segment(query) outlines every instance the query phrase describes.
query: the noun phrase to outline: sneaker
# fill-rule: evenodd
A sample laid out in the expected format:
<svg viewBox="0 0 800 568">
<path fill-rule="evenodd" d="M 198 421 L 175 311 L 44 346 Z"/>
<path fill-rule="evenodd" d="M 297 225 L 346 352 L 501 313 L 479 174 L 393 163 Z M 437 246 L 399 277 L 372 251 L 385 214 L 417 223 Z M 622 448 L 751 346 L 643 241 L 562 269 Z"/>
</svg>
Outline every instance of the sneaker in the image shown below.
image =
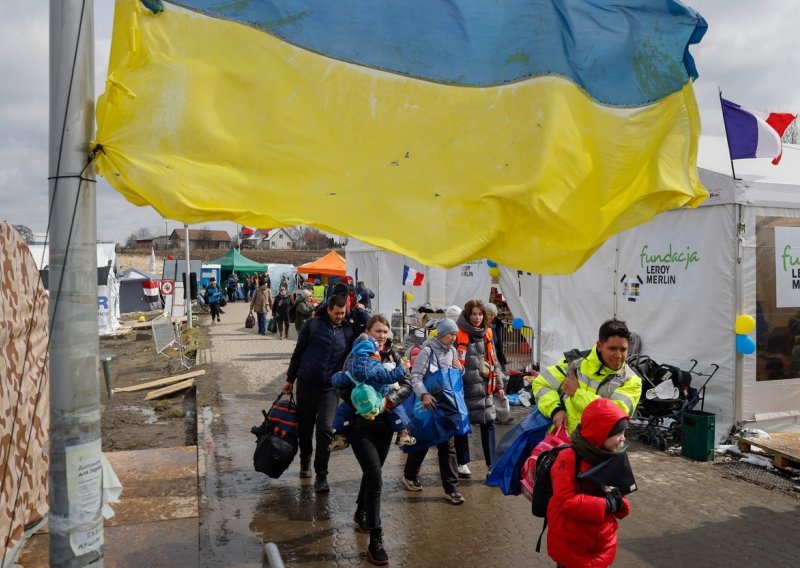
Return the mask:
<svg viewBox="0 0 800 568">
<path fill-rule="evenodd" d="M 382 539 L 382 528 L 370 530 L 370 540 L 367 553 L 367 559 L 371 564 L 380 566 L 389 564 L 388 554 L 386 552 Z"/>
<path fill-rule="evenodd" d="M 397 439 L 396 444 L 401 447 L 403 446 L 412 445 L 416 444 L 416 439 L 412 436 L 410 434 L 408 430 L 404 429 L 399 432 Z"/>
<path fill-rule="evenodd" d="M 317 474 L 314 484 L 314 489 L 316 493 L 329 493 L 330 489 L 329 485 L 327 481 L 327 475 Z"/>
<path fill-rule="evenodd" d="M 464 503 L 465 499 L 464 498 L 459 491 L 455 491 L 451 493 L 445 493 L 444 498 L 450 502 L 455 505 L 459 505 Z"/>
<path fill-rule="evenodd" d="M 347 449 L 350 445 L 345 436 L 340 435 L 336 435 L 331 442 L 328 447 L 328 451 L 331 452 Z"/>
<path fill-rule="evenodd" d="M 370 533 L 370 531 L 367 527 L 366 512 L 363 510 L 356 510 L 353 520 L 356 526 L 355 526 L 354 530 L 359 533 L 366 534 Z"/>
<path fill-rule="evenodd" d="M 410 491 L 422 491 L 423 487 L 418 480 L 412 480 L 402 476 L 402 482 L 405 488 Z"/>
<path fill-rule="evenodd" d="M 471 472 L 466 464 L 462 465 L 458 465 L 457 470 L 458 477 L 464 479 L 468 479 L 472 476 Z"/>
<path fill-rule="evenodd" d="M 310 459 L 308 460 L 301 460 L 301 464 L 299 477 L 304 479 L 308 479 L 312 477 L 311 464 Z"/>
</svg>

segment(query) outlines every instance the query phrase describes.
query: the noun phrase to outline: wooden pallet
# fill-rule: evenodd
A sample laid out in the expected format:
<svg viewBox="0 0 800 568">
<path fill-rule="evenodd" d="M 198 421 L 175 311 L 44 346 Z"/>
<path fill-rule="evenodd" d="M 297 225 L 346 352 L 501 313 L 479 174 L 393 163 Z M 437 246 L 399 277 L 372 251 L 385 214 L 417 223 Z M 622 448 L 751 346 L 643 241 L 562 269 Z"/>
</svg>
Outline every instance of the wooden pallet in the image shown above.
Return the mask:
<svg viewBox="0 0 800 568">
<path fill-rule="evenodd" d="M 738 444 L 740 449 L 745 452 L 750 452 L 752 445 L 774 455 L 772 462 L 775 467 L 783 468 L 790 467 L 800 468 L 800 433 L 792 432 L 790 433 L 771 433 L 769 439 L 756 439 L 752 438 L 738 437 Z"/>
</svg>

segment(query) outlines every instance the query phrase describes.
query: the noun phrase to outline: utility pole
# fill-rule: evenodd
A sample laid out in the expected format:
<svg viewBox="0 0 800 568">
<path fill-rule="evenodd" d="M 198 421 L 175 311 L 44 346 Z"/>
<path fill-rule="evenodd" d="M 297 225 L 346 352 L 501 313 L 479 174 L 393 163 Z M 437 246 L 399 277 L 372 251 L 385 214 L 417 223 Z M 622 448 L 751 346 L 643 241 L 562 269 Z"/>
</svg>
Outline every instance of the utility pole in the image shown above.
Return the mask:
<svg viewBox="0 0 800 568">
<path fill-rule="evenodd" d="M 186 306 L 187 324 L 188 328 L 192 329 L 191 284 L 190 253 L 190 249 L 189 228 L 188 224 L 184 224 L 185 234 L 185 250 L 186 265 L 185 280 L 185 296 Z"/>
<path fill-rule="evenodd" d="M 104 536 L 103 532 L 100 403 L 98 370 L 97 268 L 95 171 L 87 159 L 94 128 L 93 0 L 50 0 L 50 108 L 49 119 L 50 309 L 50 471 L 49 549 L 51 566 L 103 566 Z"/>
</svg>

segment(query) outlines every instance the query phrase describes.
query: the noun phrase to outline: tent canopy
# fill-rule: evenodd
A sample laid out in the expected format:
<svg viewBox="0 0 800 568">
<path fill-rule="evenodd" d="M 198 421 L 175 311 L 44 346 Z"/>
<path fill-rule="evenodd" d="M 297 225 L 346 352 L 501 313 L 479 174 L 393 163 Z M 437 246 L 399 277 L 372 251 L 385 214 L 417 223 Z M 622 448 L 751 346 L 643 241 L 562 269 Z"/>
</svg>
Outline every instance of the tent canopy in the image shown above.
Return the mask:
<svg viewBox="0 0 800 568">
<path fill-rule="evenodd" d="M 244 256 L 235 248 L 231 248 L 231 250 L 223 256 L 208 262 L 207 264 L 219 264 L 222 271 L 235 272 L 263 272 L 267 271 L 267 264 L 256 262 Z"/>
<path fill-rule="evenodd" d="M 320 259 L 301 265 L 297 269 L 297 273 L 308 274 L 316 274 L 332 276 L 345 276 L 346 272 L 346 259 L 334 251 L 331 251 Z"/>
</svg>

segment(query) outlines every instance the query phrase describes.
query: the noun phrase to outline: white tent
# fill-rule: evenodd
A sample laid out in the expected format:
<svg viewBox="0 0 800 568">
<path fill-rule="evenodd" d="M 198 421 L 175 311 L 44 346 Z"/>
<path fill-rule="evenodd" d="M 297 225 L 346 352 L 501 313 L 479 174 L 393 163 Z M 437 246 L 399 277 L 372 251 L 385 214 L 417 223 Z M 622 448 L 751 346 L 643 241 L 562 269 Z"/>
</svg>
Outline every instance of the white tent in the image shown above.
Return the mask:
<svg viewBox="0 0 800 568">
<path fill-rule="evenodd" d="M 700 157 L 700 178 L 711 195 L 705 204 L 697 209 L 673 210 L 657 216 L 652 222 L 625 232 L 609 240 L 581 269 L 569 276 L 520 275 L 515 269 L 503 267 L 501 279 L 505 289 L 516 283 L 521 287 L 519 314 L 536 328 L 536 357 L 544 366 L 554 363 L 567 348 L 591 346 L 600 323 L 613 315 L 626 321 L 631 329 L 642 335 L 644 351 L 657 361 L 689 368 L 695 358 L 698 371 L 707 372 L 713 362 L 721 367 L 708 386 L 705 410 L 716 414 L 717 439 L 723 439 L 734 422 L 746 422 L 768 431 L 800 430 L 800 367 L 800 146 L 785 146 L 783 160 L 777 168 L 767 160 L 735 161 L 738 181 L 732 179 L 725 138 L 702 137 Z M 738 355 L 735 345 L 734 322 L 740 313 L 756 317 L 758 350 L 752 355 Z M 784 251 L 793 251 L 790 259 Z"/>
<path fill-rule="evenodd" d="M 366 286 L 374 291 L 376 296 L 372 303 L 373 313 L 381 313 L 390 317 L 393 312 L 401 308 L 403 292 L 410 292 L 414 298 L 409 305 L 416 307 L 428 303 L 435 308 L 445 308 L 451 305 L 462 306 L 471 299 L 488 299 L 491 285 L 491 280 L 486 263 L 482 261 L 476 261 L 447 269 L 426 266 L 411 258 L 377 248 L 351 237 L 345 249 L 348 274 L 364 282 Z M 423 284 L 420 286 L 402 285 L 404 264 L 424 274 Z"/>
<path fill-rule="evenodd" d="M 97 286 L 98 302 L 98 326 L 100 335 L 113 335 L 120 326 L 119 319 L 120 315 L 119 302 L 119 280 L 117 276 L 116 252 L 114 243 L 97 243 L 97 256 L 98 278 Z M 39 271 L 49 275 L 49 245 L 29 245 L 30 250 Z"/>
</svg>

